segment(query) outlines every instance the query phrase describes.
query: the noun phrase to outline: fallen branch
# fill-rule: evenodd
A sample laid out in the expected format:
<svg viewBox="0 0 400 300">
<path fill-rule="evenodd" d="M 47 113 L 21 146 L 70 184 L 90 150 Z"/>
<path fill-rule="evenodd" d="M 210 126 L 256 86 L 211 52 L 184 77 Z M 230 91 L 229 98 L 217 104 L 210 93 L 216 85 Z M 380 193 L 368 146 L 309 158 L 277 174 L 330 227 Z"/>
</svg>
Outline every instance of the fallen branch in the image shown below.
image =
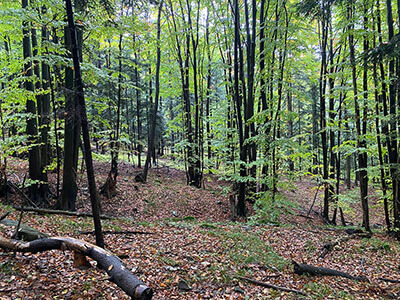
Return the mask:
<svg viewBox="0 0 400 300">
<path fill-rule="evenodd" d="M 363 276 L 354 276 L 348 273 L 328 268 L 320 267 L 316 267 L 311 265 L 305 264 L 298 264 L 297 262 L 293 261 L 292 262 L 294 266 L 294 272 L 299 275 L 302 275 L 306 273 L 313 276 L 315 275 L 328 276 L 336 276 L 348 278 L 352 280 L 361 281 L 369 281 L 367 277 Z"/>
<path fill-rule="evenodd" d="M 316 193 L 314 195 L 313 201 L 311 206 L 307 214 L 307 216 L 309 216 L 315 203 L 319 190 L 322 184 L 323 183 L 320 183 L 317 188 Z"/>
<path fill-rule="evenodd" d="M 110 235 L 116 234 L 114 235 L 123 234 L 134 234 L 132 235 L 139 234 L 137 235 L 144 234 L 154 234 L 153 232 L 135 231 L 103 231 L 103 234 L 112 234 Z M 87 235 L 90 234 L 95 234 L 95 232 L 93 231 L 81 231 L 78 233 Z"/>
<path fill-rule="evenodd" d="M 109 276 L 109 280 L 118 286 L 128 295 L 133 299 L 148 300 L 152 298 L 153 291 L 134 275 L 122 264 L 121 260 L 110 252 L 104 249 L 81 240 L 65 237 L 57 237 L 40 239 L 29 242 L 23 242 L 0 237 L 0 247 L 4 249 L 19 252 L 27 252 L 34 253 L 57 249 L 64 250 L 71 250 L 77 253 L 87 256 L 97 261 L 97 266 L 106 271 Z"/>
<path fill-rule="evenodd" d="M 23 192 L 18 186 L 13 183 L 9 181 L 7 182 L 7 186 L 8 186 L 13 189 L 24 198 L 25 201 L 29 202 L 29 203 L 37 208 L 38 206 Z"/>
<path fill-rule="evenodd" d="M 343 242 L 345 242 L 351 239 L 358 238 L 370 238 L 372 234 L 368 233 L 364 233 L 362 234 L 351 234 L 347 236 L 342 237 L 336 240 L 326 243 L 322 248 L 322 252 L 319 257 L 320 258 L 324 258 L 329 252 L 333 250 L 334 247 Z"/>
<path fill-rule="evenodd" d="M 250 278 L 237 275 L 233 276 L 241 280 L 245 281 L 261 286 L 277 290 L 294 293 L 306 296 L 307 294 L 304 292 L 300 290 L 291 289 L 284 287 L 278 286 L 264 282 L 256 280 Z"/>
<path fill-rule="evenodd" d="M 76 212 L 59 210 L 45 209 L 41 208 L 27 207 L 22 208 L 20 207 L 14 207 L 14 209 L 21 211 L 22 209 L 27 212 L 33 212 L 41 214 L 53 214 L 64 215 L 82 217 L 93 217 L 92 213 Z M 103 219 L 113 219 L 113 217 L 104 215 L 101 215 L 100 218 Z"/>
<path fill-rule="evenodd" d="M 311 217 L 307 215 L 301 214 L 297 214 L 297 216 L 304 217 L 304 218 L 313 220 L 313 217 Z"/>
<path fill-rule="evenodd" d="M 5 214 L 0 217 L 0 221 L 1 221 L 6 218 L 9 214 L 11 212 L 6 212 Z"/>
<path fill-rule="evenodd" d="M 396 280 L 392 279 L 379 277 L 378 279 L 385 282 L 396 283 L 400 283 L 400 280 Z"/>
</svg>

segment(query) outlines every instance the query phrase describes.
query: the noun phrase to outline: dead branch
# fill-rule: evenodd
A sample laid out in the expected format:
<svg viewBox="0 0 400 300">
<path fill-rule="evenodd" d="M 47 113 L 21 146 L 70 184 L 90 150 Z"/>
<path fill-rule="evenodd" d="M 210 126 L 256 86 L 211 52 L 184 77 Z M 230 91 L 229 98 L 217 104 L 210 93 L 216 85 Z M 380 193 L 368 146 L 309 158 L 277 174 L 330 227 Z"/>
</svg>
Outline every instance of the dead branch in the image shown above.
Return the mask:
<svg viewBox="0 0 400 300">
<path fill-rule="evenodd" d="M 361 234 L 351 234 L 347 236 L 342 237 L 336 240 L 326 243 L 322 248 L 322 252 L 319 257 L 320 258 L 324 258 L 329 252 L 333 250 L 334 247 L 343 242 L 345 242 L 352 239 L 359 238 L 370 238 L 372 234 L 368 233 L 363 233 Z"/>
<path fill-rule="evenodd" d="M 297 216 L 303 217 L 307 219 L 313 220 L 313 217 L 311 217 L 307 215 L 301 214 L 297 214 Z"/>
<path fill-rule="evenodd" d="M 300 290 L 291 289 L 284 287 L 278 286 L 264 282 L 252 279 L 252 278 L 245 277 L 237 275 L 235 275 L 235 277 L 241 280 L 245 281 L 261 286 L 277 290 L 294 293 L 306 296 L 307 294 L 304 292 Z"/>
<path fill-rule="evenodd" d="M 317 275 L 326 276 L 336 276 L 348 278 L 352 280 L 361 281 L 369 281 L 367 277 L 363 276 L 354 276 L 348 273 L 328 268 L 312 266 L 313 265 L 303 264 L 298 264 L 297 262 L 293 261 L 292 262 L 294 266 L 294 272 L 299 275 L 302 275 L 306 273 L 313 276 Z"/>
<path fill-rule="evenodd" d="M 8 216 L 10 212 L 6 212 L 5 214 L 0 217 L 0 222 Z"/>
<path fill-rule="evenodd" d="M 82 217 L 93 217 L 92 213 L 77 212 L 58 210 L 46 209 L 40 208 L 28 207 L 24 207 L 23 210 L 27 212 L 33 212 L 41 214 L 53 214 L 64 215 Z M 113 219 L 113 217 L 104 215 L 101 215 L 100 218 L 103 219 Z M 21 212 L 22 208 L 20 207 L 15 207 L 13 208 Z"/>
<path fill-rule="evenodd" d="M 23 242 L 0 237 L 0 247 L 4 249 L 19 252 L 27 252 L 34 253 L 57 249 L 62 250 L 71 250 L 85 255 L 97 261 L 97 266 L 106 271 L 109 276 L 109 280 L 118 286 L 128 295 L 133 299 L 150 300 L 152 297 L 153 291 L 134 275 L 122 264 L 121 260 L 110 252 L 104 249 L 81 240 L 65 237 L 59 237 L 38 239 L 30 242 Z"/>
<path fill-rule="evenodd" d="M 24 200 L 28 202 L 33 206 L 37 208 L 38 206 L 23 192 L 18 186 L 13 183 L 9 181 L 7 182 L 7 186 L 8 186 L 16 191 L 20 196 L 24 198 Z"/>
<path fill-rule="evenodd" d="M 385 282 L 396 283 L 400 283 L 400 280 L 398 280 L 386 278 L 379 277 L 378 279 Z"/>
</svg>

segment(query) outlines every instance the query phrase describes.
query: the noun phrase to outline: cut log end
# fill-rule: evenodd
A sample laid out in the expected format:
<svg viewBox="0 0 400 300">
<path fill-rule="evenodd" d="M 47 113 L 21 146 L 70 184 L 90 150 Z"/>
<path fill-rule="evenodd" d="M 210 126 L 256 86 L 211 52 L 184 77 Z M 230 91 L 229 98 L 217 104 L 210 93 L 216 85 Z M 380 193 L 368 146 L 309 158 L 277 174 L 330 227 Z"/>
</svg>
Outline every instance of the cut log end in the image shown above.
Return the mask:
<svg viewBox="0 0 400 300">
<path fill-rule="evenodd" d="M 135 296 L 133 299 L 147 300 L 151 300 L 153 295 L 153 290 L 150 288 L 144 285 L 140 285 L 136 287 L 135 292 Z"/>
</svg>

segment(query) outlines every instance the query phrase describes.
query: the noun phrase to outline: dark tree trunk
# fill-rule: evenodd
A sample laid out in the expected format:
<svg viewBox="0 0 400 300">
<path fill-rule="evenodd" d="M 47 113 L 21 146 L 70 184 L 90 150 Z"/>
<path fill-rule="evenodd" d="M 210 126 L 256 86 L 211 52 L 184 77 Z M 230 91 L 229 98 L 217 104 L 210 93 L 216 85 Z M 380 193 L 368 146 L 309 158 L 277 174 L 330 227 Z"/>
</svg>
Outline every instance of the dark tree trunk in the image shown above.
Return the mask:
<svg viewBox="0 0 400 300">
<path fill-rule="evenodd" d="M 111 174 L 115 183 L 117 181 L 118 171 L 118 160 L 120 144 L 119 140 L 120 130 L 121 105 L 122 93 L 122 38 L 122 34 L 120 34 L 119 39 L 119 66 L 118 68 L 119 72 L 118 77 L 117 112 L 117 116 L 115 129 L 114 134 L 114 140 L 112 144 L 112 148 L 111 157 L 112 157 L 111 164 Z"/>
<path fill-rule="evenodd" d="M 104 242 L 101 225 L 100 214 L 99 201 L 97 192 L 91 151 L 89 131 L 84 94 L 83 84 L 81 74 L 79 55 L 76 31 L 71 0 L 66 0 L 66 9 L 68 20 L 68 24 L 70 31 L 75 78 L 75 95 L 78 105 L 78 110 L 80 113 L 80 119 L 82 127 L 82 131 L 84 146 L 85 158 L 88 182 L 91 202 L 96 240 L 96 244 L 100 247 L 104 248 Z"/>
<path fill-rule="evenodd" d="M 142 168 L 141 160 L 142 146 L 141 142 L 142 134 L 141 110 L 140 86 L 140 78 L 138 70 L 137 65 L 136 64 L 135 69 L 136 93 L 136 113 L 137 127 L 137 150 L 138 168 Z M 140 50 L 136 50 L 134 55 L 135 57 L 136 63 L 138 63 L 138 51 Z M 135 35 L 133 35 L 134 42 L 135 44 Z M 134 46 L 138 48 L 137 44 Z"/>
<path fill-rule="evenodd" d="M 386 222 L 387 231 L 390 231 L 391 225 L 387 195 L 387 191 L 386 174 L 384 166 L 384 159 L 381 136 L 381 126 L 384 121 L 380 121 L 381 109 L 382 102 L 385 101 L 386 103 L 386 86 L 382 81 L 380 88 L 382 89 L 379 89 L 378 78 L 377 68 L 377 64 L 375 62 L 373 65 L 373 76 L 375 88 L 375 120 L 377 140 L 378 151 L 378 155 L 380 171 L 380 178 L 383 197 L 384 205 L 385 222 Z M 373 30 L 375 32 L 375 21 L 377 22 L 379 27 L 378 34 L 380 30 L 380 21 L 379 0 L 377 0 L 376 15 L 374 13 Z M 373 47 L 376 48 L 376 33 L 374 34 Z M 379 35 L 381 40 L 381 35 Z M 382 92 L 379 93 L 379 90 Z"/>
<path fill-rule="evenodd" d="M 155 86 L 155 100 L 154 104 L 152 120 L 150 134 L 148 148 L 145 164 L 143 171 L 143 179 L 146 183 L 148 171 L 151 158 L 152 150 L 154 151 L 154 145 L 156 125 L 156 120 L 158 108 L 160 89 L 160 74 L 161 52 L 160 45 L 161 23 L 161 17 L 163 2 L 163 0 L 161 0 L 159 6 L 157 24 L 157 54 Z"/>
<path fill-rule="evenodd" d="M 363 135 L 365 136 L 364 129 L 364 123 L 366 119 L 366 115 L 363 115 L 363 129 L 361 129 L 361 115 L 359 107 L 358 98 L 357 80 L 355 56 L 354 41 L 353 33 L 349 33 L 349 38 L 350 60 L 352 70 L 352 78 L 354 98 L 354 102 L 356 123 L 357 145 L 358 149 L 365 148 L 366 146 L 365 141 Z M 367 161 L 366 152 L 358 150 L 358 159 L 360 182 L 360 192 L 363 214 L 363 225 L 367 231 L 370 231 L 369 222 L 369 217 L 367 197 L 368 189 L 368 180 L 366 168 L 367 166 Z M 366 63 L 364 67 L 363 82 L 364 94 L 369 95 L 365 89 L 367 89 L 366 83 L 367 75 L 367 66 Z M 353 16 L 353 3 L 351 3 L 348 8 L 348 16 L 351 20 Z M 364 50 L 365 52 L 369 44 L 364 39 Z M 353 31 L 353 25 L 349 25 L 349 31 Z M 368 101 L 364 97 L 364 102 Z M 364 110 L 364 114 L 366 114 L 366 110 Z"/>
<path fill-rule="evenodd" d="M 37 146 L 30 147 L 28 154 L 29 158 L 29 176 L 31 180 L 38 181 L 42 179 L 41 172 L 40 149 L 37 139 L 38 130 L 37 129 L 37 113 L 35 101 L 30 98 L 28 98 L 26 102 L 26 112 L 31 115 L 27 119 L 26 131 L 29 138 L 29 143 Z M 29 30 L 29 23 L 24 20 L 22 24 L 23 32 L 23 55 L 25 60 L 27 60 L 24 66 L 24 73 L 26 77 L 25 83 L 23 84 L 29 95 L 34 92 L 34 85 L 32 79 L 33 74 L 32 67 L 32 63 L 29 59 L 32 57 L 31 44 Z M 36 182 L 29 187 L 30 196 L 33 202 L 37 203 L 41 201 L 40 188 L 40 184 Z M 28 4 L 28 0 L 22 0 L 22 8 L 27 10 Z"/>
<path fill-rule="evenodd" d="M 395 60 L 393 57 L 389 62 L 389 67 L 388 78 L 391 80 L 389 84 L 389 126 L 387 141 L 388 139 L 388 150 L 390 167 L 390 171 L 392 179 L 393 199 L 393 225 L 397 238 L 400 239 L 400 181 L 397 174 L 398 155 L 397 144 L 397 127 L 396 104 L 396 82 L 393 78 L 395 75 Z M 388 36 L 389 41 L 393 38 L 394 34 L 393 22 L 392 5 L 390 0 L 386 1 L 387 14 Z"/>
<path fill-rule="evenodd" d="M 43 61 L 41 66 L 42 72 L 42 89 L 47 92 L 41 96 L 41 140 L 42 144 L 41 149 L 41 159 L 43 179 L 44 182 L 47 183 L 47 173 L 43 170 L 49 165 L 50 151 L 49 133 L 50 129 L 50 95 L 49 90 L 51 90 L 50 83 L 50 67 Z M 42 45 L 44 45 L 49 41 L 49 36 L 46 25 L 42 27 Z M 48 185 L 46 183 L 42 188 L 47 195 Z"/>
<path fill-rule="evenodd" d="M 63 180 L 61 198 L 58 204 L 58 209 L 67 210 L 75 211 L 75 203 L 77 195 L 77 186 L 76 182 L 77 174 L 77 157 L 78 153 L 80 128 L 78 112 L 76 109 L 76 102 L 73 94 L 74 86 L 74 73 L 72 68 L 67 66 L 65 69 L 65 111 L 64 144 Z M 72 45 L 70 31 L 69 27 L 65 27 L 64 36 L 66 48 L 70 51 L 72 51 Z"/>
<path fill-rule="evenodd" d="M 247 157 L 246 148 L 244 142 L 243 124 L 242 113 L 242 97 L 240 93 L 240 88 L 239 69 L 240 61 L 239 52 L 241 47 L 240 38 L 240 16 L 238 0 L 233 0 L 233 8 L 235 33 L 234 38 L 234 96 L 236 107 L 237 121 L 237 125 L 239 137 L 240 165 L 240 175 L 243 179 L 247 174 L 246 166 L 245 165 Z M 237 214 L 239 216 L 246 216 L 245 195 L 246 197 L 246 183 L 242 181 L 238 183 L 238 191 Z"/>
<path fill-rule="evenodd" d="M 327 143 L 326 120 L 326 108 L 325 97 L 327 78 L 326 80 L 327 68 L 327 57 L 326 53 L 328 36 L 328 24 L 329 16 L 326 10 L 330 10 L 328 9 L 326 1 L 322 1 L 324 10 L 321 23 L 321 66 L 319 83 L 320 83 L 320 123 L 321 141 L 323 161 L 323 179 L 325 186 L 324 200 L 323 211 L 323 216 L 325 220 L 329 220 L 329 185 L 327 184 L 329 175 L 328 164 L 328 147 Z"/>
</svg>

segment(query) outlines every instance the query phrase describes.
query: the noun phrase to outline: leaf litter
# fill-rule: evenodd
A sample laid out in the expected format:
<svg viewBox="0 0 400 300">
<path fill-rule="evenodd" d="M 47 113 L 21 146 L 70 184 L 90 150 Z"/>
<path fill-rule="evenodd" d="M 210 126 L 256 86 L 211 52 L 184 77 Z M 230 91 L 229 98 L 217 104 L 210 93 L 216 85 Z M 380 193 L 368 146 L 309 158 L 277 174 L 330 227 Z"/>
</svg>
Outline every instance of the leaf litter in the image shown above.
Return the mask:
<svg viewBox="0 0 400 300">
<path fill-rule="evenodd" d="M 316 213 L 312 213 L 310 219 L 301 216 L 310 206 L 314 196 L 316 184 L 308 179 L 292 182 L 293 188 L 279 191 L 290 201 L 297 203 L 295 207 L 281 214 L 277 223 L 269 224 L 230 222 L 229 198 L 220 191 L 230 183 L 218 181 L 216 176 L 208 175 L 204 190 L 186 186 L 185 174 L 181 171 L 167 167 L 151 170 L 148 184 L 134 183 L 134 176 L 140 171 L 127 164 L 120 164 L 116 196 L 111 199 L 101 198 L 103 213 L 120 218 L 103 221 L 103 229 L 113 231 L 140 231 L 153 233 L 136 235 L 105 235 L 106 248 L 121 257 L 128 268 L 155 291 L 153 299 L 331 299 L 397 299 L 400 295 L 399 283 L 382 282 L 379 278 L 400 279 L 399 260 L 400 248 L 397 241 L 385 234 L 380 224 L 384 224 L 382 208 L 375 193 L 371 193 L 371 225 L 376 224 L 373 237 L 369 239 L 353 239 L 338 245 L 323 258 L 318 258 L 324 244 L 346 235 L 344 228 L 325 226 Z M 81 270 L 74 268 L 72 252 L 49 251 L 35 254 L 27 254 L 2 252 L 0 256 L 0 299 L 129 299 L 118 287 L 109 282 L 105 272 L 96 268 Z M 94 236 L 79 233 L 93 229 L 91 218 L 25 213 L 23 222 L 28 225 L 52 236 L 67 236 L 81 239 L 94 243 Z M 357 276 L 364 275 L 370 282 L 357 282 L 346 278 L 298 275 L 293 273 L 292 260 L 317 266 L 332 268 Z M 242 276 L 275 285 L 305 291 L 307 297 L 270 289 L 240 280 L 236 276 Z M 78 211 L 90 212 L 85 176 L 80 172 L 79 179 Z M 95 162 L 98 185 L 106 180 L 108 164 Z M 353 203 L 353 209 L 344 215 L 356 225 L 361 219 L 359 203 Z M 19 213 L 9 206 L 0 205 L 0 214 L 10 211 L 8 218 L 18 220 Z M 26 169 L 19 163 L 11 165 L 10 171 L 21 179 Z M 9 201 L 16 205 L 21 204 L 18 195 L 12 194 Z M 1 226 L 2 235 L 10 237 L 13 231 Z M 314 210 L 318 210 L 322 199 L 319 195 Z M 49 174 L 50 181 L 55 180 L 55 174 Z"/>
</svg>

